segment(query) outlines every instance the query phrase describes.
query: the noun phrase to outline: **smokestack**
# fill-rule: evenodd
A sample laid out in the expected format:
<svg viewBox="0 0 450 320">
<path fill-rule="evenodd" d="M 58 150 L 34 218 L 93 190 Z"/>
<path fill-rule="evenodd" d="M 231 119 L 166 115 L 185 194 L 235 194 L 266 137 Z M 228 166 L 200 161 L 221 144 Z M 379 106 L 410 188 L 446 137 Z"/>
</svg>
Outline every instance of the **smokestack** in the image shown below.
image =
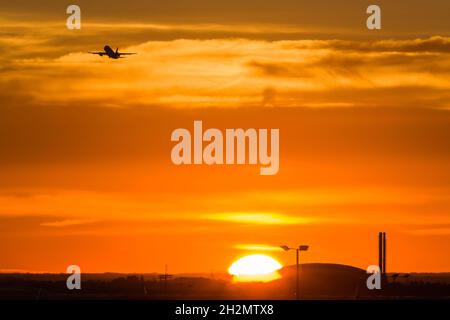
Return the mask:
<svg viewBox="0 0 450 320">
<path fill-rule="evenodd" d="M 383 275 L 386 275 L 386 234 L 387 233 L 383 232 Z"/>
<path fill-rule="evenodd" d="M 382 232 L 379 232 L 378 236 L 378 240 L 379 258 L 379 262 L 378 264 L 381 274 L 383 274 L 383 236 Z"/>
</svg>

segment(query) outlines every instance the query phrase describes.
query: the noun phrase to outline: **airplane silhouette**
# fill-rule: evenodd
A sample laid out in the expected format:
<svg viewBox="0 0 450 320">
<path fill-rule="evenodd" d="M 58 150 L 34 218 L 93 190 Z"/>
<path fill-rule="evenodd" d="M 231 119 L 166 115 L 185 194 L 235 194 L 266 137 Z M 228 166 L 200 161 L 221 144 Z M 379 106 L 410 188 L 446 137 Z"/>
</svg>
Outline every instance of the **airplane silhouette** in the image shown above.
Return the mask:
<svg viewBox="0 0 450 320">
<path fill-rule="evenodd" d="M 100 56 L 102 56 L 107 55 L 109 58 L 114 59 L 125 58 L 120 56 L 124 55 L 129 55 L 138 54 L 136 53 L 120 53 L 117 47 L 116 51 L 113 51 L 110 46 L 106 45 L 103 52 L 87 52 L 91 54 L 96 54 Z"/>
</svg>

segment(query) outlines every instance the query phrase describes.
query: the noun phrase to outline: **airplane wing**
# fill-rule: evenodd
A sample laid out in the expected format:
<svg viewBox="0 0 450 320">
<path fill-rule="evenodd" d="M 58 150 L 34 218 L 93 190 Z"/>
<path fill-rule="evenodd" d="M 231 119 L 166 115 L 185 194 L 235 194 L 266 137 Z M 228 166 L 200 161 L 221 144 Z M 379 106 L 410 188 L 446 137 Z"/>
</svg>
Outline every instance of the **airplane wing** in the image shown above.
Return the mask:
<svg viewBox="0 0 450 320">
<path fill-rule="evenodd" d="M 96 54 L 100 56 L 106 55 L 106 53 L 104 52 L 87 52 L 91 54 Z"/>
</svg>

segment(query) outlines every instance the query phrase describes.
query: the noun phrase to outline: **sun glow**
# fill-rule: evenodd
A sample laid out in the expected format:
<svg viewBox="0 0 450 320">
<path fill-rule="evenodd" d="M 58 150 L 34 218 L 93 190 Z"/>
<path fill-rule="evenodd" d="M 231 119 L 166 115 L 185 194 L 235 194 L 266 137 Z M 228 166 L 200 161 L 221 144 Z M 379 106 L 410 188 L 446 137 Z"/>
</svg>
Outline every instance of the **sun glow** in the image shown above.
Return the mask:
<svg viewBox="0 0 450 320">
<path fill-rule="evenodd" d="M 230 274 L 234 276 L 234 281 L 246 282 L 255 281 L 266 282 L 278 279 L 281 277 L 277 271 L 283 267 L 279 262 L 272 258 L 266 255 L 258 254 L 246 256 L 234 262 L 230 267 L 228 271 Z"/>
</svg>

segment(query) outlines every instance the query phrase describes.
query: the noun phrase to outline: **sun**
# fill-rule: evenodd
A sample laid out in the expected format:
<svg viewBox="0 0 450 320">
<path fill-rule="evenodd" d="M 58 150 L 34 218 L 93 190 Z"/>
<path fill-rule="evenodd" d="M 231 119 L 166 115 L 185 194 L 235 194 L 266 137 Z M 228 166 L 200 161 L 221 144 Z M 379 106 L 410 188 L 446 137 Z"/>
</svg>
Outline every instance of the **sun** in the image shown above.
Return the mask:
<svg viewBox="0 0 450 320">
<path fill-rule="evenodd" d="M 234 276 L 233 280 L 243 282 L 256 281 L 267 282 L 281 278 L 277 270 L 281 269 L 282 265 L 277 261 L 271 257 L 266 255 L 258 254 L 253 254 L 241 258 L 233 263 L 228 270 L 229 273 Z"/>
</svg>

